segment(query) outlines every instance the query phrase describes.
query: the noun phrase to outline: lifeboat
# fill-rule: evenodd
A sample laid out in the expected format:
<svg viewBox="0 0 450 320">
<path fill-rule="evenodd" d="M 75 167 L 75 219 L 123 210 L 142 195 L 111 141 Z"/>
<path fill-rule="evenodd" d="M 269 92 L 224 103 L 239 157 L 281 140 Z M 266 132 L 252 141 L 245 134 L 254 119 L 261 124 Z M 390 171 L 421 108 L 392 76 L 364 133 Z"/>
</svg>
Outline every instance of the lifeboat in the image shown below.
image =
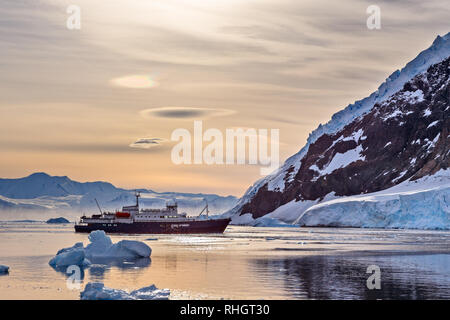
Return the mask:
<svg viewBox="0 0 450 320">
<path fill-rule="evenodd" d="M 118 212 L 120 211 L 116 212 L 116 214 L 115 214 L 117 218 L 128 218 L 130 217 L 130 213 L 126 212 Z"/>
</svg>

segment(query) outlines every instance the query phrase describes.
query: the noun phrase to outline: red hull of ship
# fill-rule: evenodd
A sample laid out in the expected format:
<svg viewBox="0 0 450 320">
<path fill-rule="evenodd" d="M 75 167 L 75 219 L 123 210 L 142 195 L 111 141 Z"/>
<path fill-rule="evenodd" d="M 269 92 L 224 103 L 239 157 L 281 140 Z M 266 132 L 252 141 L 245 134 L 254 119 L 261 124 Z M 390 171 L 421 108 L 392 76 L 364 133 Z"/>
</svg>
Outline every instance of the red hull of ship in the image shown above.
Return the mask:
<svg viewBox="0 0 450 320">
<path fill-rule="evenodd" d="M 167 222 L 163 221 L 159 222 L 154 221 L 152 222 L 116 223 L 118 222 L 106 223 L 89 223 L 85 225 L 75 225 L 75 231 L 88 233 L 97 230 L 102 230 L 108 233 L 139 234 L 194 234 L 217 233 L 223 233 L 232 219 L 209 219 L 207 220 L 201 220 L 177 222 Z"/>
</svg>

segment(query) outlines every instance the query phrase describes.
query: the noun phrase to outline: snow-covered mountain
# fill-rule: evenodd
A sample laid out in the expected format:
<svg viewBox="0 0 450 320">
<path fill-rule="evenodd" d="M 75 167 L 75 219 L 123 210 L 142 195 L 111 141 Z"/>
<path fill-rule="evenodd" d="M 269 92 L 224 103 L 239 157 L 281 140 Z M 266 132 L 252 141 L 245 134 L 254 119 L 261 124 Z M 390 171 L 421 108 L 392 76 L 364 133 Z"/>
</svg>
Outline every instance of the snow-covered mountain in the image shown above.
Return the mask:
<svg viewBox="0 0 450 320">
<path fill-rule="evenodd" d="M 115 188 L 112 184 L 104 182 L 90 182 L 82 183 L 73 181 L 66 176 L 51 176 L 45 173 L 39 172 L 41 173 L 35 173 L 23 178 L 15 179 L 0 179 L 0 195 L 16 199 L 31 199 L 43 196 L 62 197 L 70 195 L 80 195 L 122 191 L 122 189 Z"/>
<path fill-rule="evenodd" d="M 108 182 L 87 182 L 83 183 L 72 180 L 66 176 L 51 176 L 45 173 L 35 173 L 26 177 L 17 179 L 0 179 L 0 211 L 11 211 L 31 210 L 40 211 L 65 211 L 96 210 L 95 198 L 99 201 L 103 209 L 114 210 L 135 202 L 134 191 L 118 188 Z M 223 197 L 214 194 L 163 192 L 157 192 L 146 189 L 138 189 L 141 193 L 141 205 L 148 207 L 164 207 L 167 201 L 176 200 L 181 210 L 191 214 L 195 214 L 204 207 L 206 199 L 213 214 L 221 213 L 231 208 L 236 204 L 237 200 L 234 196 Z"/>
<path fill-rule="evenodd" d="M 266 219 L 275 218 L 285 222 L 302 222 L 300 218 L 307 209 L 332 198 L 372 193 L 389 188 L 406 180 L 415 180 L 435 173 L 449 167 L 449 79 L 450 33 L 442 37 L 437 37 L 431 47 L 421 53 L 401 70 L 395 72 L 370 96 L 354 103 L 334 115 L 328 123 L 320 126 L 310 134 L 307 143 L 298 153 L 291 157 L 274 173 L 260 180 L 250 187 L 234 208 L 224 215 L 233 216 L 233 223 L 254 224 L 262 217 Z"/>
</svg>

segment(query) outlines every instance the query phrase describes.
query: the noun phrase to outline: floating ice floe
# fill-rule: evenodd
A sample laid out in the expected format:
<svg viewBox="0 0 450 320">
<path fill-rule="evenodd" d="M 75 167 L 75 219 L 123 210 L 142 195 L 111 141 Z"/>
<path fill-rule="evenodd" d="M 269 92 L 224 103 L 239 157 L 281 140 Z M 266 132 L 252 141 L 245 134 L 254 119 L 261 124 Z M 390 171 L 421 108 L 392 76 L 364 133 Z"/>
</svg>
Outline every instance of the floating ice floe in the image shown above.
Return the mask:
<svg viewBox="0 0 450 320">
<path fill-rule="evenodd" d="M 234 225 L 249 225 L 255 227 L 299 227 L 296 225 L 294 225 L 286 223 L 276 218 L 269 217 L 265 216 L 255 219 L 254 219 L 250 213 L 239 216 L 234 216 L 233 215 L 231 224 Z"/>
<path fill-rule="evenodd" d="M 146 287 L 130 292 L 124 290 L 116 289 L 105 287 L 103 283 L 95 282 L 91 282 L 86 285 L 84 290 L 80 294 L 80 299 L 83 300 L 168 300 L 170 294 L 170 290 L 166 289 L 159 289 L 153 285 Z"/>
<path fill-rule="evenodd" d="M 127 240 L 123 240 L 113 244 L 110 237 L 106 235 L 104 231 L 98 230 L 90 233 L 89 236 L 90 243 L 85 248 L 81 242 L 77 243 L 72 247 L 59 250 L 56 256 L 51 259 L 49 263 L 54 268 L 66 267 L 70 265 L 76 265 L 86 267 L 90 265 L 93 259 L 104 259 L 115 260 L 141 258 L 149 258 L 151 254 L 151 248 L 143 242 Z"/>
<path fill-rule="evenodd" d="M 258 227 L 298 227 L 298 226 L 290 224 L 285 223 L 277 219 L 268 217 L 262 217 L 257 219 L 256 219 L 253 225 L 253 226 Z"/>
<path fill-rule="evenodd" d="M 0 274 L 5 274 L 9 273 L 9 267 L 4 265 L 0 265 Z"/>
</svg>

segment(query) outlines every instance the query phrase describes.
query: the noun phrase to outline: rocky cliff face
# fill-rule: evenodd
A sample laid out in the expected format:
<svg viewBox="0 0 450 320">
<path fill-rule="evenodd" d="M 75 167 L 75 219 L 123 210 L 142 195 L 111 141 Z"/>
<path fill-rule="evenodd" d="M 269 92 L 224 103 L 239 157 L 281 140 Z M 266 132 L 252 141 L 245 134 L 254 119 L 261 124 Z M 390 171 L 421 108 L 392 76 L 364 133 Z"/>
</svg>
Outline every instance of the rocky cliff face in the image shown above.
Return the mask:
<svg viewBox="0 0 450 320">
<path fill-rule="evenodd" d="M 252 213 L 253 218 L 261 217 L 294 200 L 322 200 L 328 193 L 337 196 L 348 196 L 379 191 L 393 186 L 409 179 L 414 180 L 449 167 L 450 163 L 449 133 L 450 123 L 450 64 L 450 58 L 438 62 L 402 85 L 397 92 L 380 102 L 375 102 L 372 108 L 360 114 L 347 124 L 334 132 L 324 133 L 313 140 L 295 157 L 289 159 L 276 175 L 260 181 L 247 192 L 247 198 L 235 209 L 234 214 Z M 443 41 L 440 37 L 434 43 Z"/>
</svg>

